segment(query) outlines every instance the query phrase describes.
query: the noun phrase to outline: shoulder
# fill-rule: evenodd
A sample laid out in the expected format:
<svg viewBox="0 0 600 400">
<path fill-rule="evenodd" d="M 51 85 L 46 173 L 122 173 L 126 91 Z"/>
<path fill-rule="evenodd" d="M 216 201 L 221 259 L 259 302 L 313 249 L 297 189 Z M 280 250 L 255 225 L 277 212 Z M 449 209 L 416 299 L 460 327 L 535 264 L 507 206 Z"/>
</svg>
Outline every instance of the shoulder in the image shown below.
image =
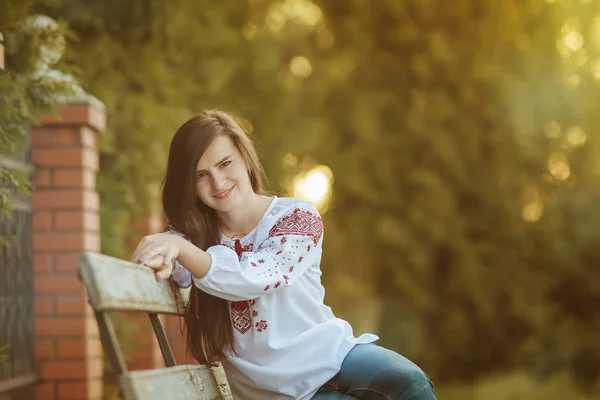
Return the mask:
<svg viewBox="0 0 600 400">
<path fill-rule="evenodd" d="M 273 224 L 269 231 L 268 237 L 285 236 L 289 235 L 310 236 L 317 243 L 321 237 L 323 232 L 323 224 L 321 216 L 315 206 L 310 202 L 305 200 L 294 198 L 284 198 L 276 200 L 281 202 L 275 205 L 279 208 L 274 211 L 272 218 Z"/>
<path fill-rule="evenodd" d="M 314 204 L 309 201 L 297 198 L 287 197 L 283 197 L 281 198 L 275 198 L 275 203 L 271 209 L 270 215 L 274 217 L 279 218 L 292 214 L 298 210 L 311 213 L 320 219 L 320 215 Z"/>
</svg>

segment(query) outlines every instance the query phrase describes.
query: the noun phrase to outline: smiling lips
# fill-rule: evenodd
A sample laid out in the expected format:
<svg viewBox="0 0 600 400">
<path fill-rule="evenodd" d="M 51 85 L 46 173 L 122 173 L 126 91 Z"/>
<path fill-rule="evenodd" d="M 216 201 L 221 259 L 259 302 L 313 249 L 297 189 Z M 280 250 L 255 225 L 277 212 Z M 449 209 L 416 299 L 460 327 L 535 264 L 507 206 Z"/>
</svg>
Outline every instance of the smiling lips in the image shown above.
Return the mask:
<svg viewBox="0 0 600 400">
<path fill-rule="evenodd" d="M 221 192 L 213 196 L 214 197 L 217 199 L 221 200 L 225 199 L 230 195 L 233 190 L 235 186 L 235 185 L 231 187 L 231 188 Z"/>
</svg>

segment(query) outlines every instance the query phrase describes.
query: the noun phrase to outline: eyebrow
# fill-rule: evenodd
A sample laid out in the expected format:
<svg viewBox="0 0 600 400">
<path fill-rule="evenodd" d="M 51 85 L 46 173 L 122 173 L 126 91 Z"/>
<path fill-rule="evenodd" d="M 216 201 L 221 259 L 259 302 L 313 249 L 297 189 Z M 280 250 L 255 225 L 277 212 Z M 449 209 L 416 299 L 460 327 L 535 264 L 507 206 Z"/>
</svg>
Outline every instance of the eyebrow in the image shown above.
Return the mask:
<svg viewBox="0 0 600 400">
<path fill-rule="evenodd" d="M 214 165 L 215 167 L 221 164 L 234 156 L 230 155 L 228 155 L 219 161 Z M 196 175 L 197 175 L 203 172 L 207 172 L 204 170 L 198 170 L 197 172 L 196 170 Z"/>
</svg>

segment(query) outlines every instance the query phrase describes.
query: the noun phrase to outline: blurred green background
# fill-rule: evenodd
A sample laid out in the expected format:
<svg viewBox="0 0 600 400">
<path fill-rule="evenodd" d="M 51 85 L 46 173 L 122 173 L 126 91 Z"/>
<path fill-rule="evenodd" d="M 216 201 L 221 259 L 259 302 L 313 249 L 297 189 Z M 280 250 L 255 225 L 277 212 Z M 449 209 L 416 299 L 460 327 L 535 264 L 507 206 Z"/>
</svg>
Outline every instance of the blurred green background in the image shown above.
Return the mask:
<svg viewBox="0 0 600 400">
<path fill-rule="evenodd" d="M 381 336 L 381 343 L 416 361 L 435 381 L 440 399 L 591 399 L 600 396 L 600 27 L 600 0 L 267 0 L 1 0 L 0 30 L 5 36 L 8 69 L 26 81 L 24 97 L 38 99 L 45 88 L 65 81 L 28 73 L 40 52 L 29 51 L 21 34 L 24 18 L 42 13 L 58 21 L 67 49 L 51 70 L 69 74 L 107 106 L 108 130 L 100 136 L 101 155 L 98 188 L 101 196 L 102 252 L 126 258 L 141 234 L 132 227 L 159 206 L 159 187 L 172 134 L 189 116 L 206 108 L 220 108 L 236 115 L 256 141 L 274 194 L 308 197 L 322 209 L 326 230 L 322 268 L 327 301 L 337 315 L 350 321 L 358 334 L 369 330 Z"/>
</svg>

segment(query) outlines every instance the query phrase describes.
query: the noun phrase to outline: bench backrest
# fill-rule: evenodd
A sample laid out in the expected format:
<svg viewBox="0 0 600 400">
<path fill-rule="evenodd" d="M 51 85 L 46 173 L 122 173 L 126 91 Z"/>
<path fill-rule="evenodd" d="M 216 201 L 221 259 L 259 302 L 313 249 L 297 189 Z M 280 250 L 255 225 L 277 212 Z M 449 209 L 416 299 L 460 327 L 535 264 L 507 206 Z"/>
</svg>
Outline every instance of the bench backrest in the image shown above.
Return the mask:
<svg viewBox="0 0 600 400">
<path fill-rule="evenodd" d="M 157 314 L 167 314 L 182 315 L 185 305 L 185 297 L 182 291 L 173 291 L 168 281 L 157 282 L 153 270 L 130 262 L 100 254 L 89 252 L 81 253 L 79 268 L 80 276 L 87 290 L 98 323 L 102 344 L 115 370 L 119 375 L 123 394 L 126 400 L 192 399 L 201 400 L 233 399 L 221 365 L 213 367 L 194 365 L 177 366 L 165 331 Z M 166 368 L 142 371 L 128 371 L 109 316 L 107 311 L 140 311 L 148 313 L 165 361 Z"/>
</svg>

